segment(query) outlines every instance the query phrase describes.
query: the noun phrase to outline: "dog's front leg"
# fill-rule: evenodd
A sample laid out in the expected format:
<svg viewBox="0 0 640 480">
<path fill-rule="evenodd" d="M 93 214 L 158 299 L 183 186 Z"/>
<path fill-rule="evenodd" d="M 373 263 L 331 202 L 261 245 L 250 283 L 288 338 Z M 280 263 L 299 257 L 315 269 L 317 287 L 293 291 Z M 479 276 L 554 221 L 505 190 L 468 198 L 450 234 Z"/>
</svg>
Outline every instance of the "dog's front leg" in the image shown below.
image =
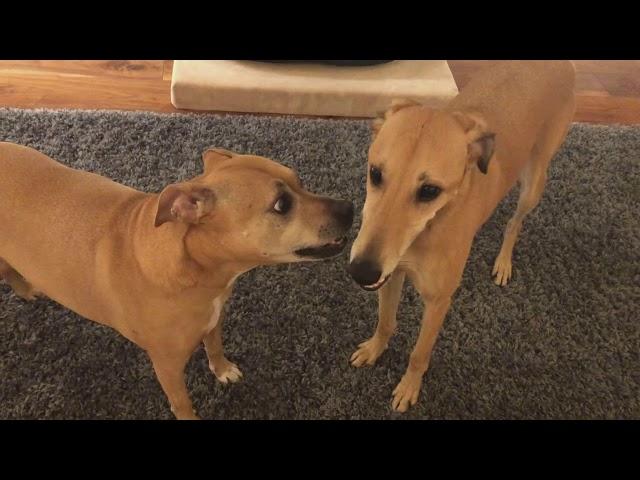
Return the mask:
<svg viewBox="0 0 640 480">
<path fill-rule="evenodd" d="M 387 347 L 390 338 L 395 330 L 397 322 L 396 316 L 399 303 L 405 278 L 405 273 L 396 270 L 386 284 L 379 291 L 379 317 L 375 333 L 370 339 L 360 344 L 358 349 L 351 357 L 350 361 L 354 367 L 360 367 L 364 365 L 373 365 L 377 359 Z"/>
<path fill-rule="evenodd" d="M 198 420 L 199 418 L 194 411 L 192 403 L 187 390 L 184 375 L 184 369 L 190 355 L 177 354 L 151 353 L 150 351 L 149 355 L 158 379 L 164 391 L 168 398 L 172 412 L 178 420 Z"/>
<path fill-rule="evenodd" d="M 237 365 L 230 361 L 225 356 L 222 341 L 222 334 L 224 315 L 224 311 L 221 311 L 219 317 L 217 325 L 203 339 L 209 362 L 209 368 L 219 381 L 224 384 L 237 382 L 242 378 L 242 374 Z"/>
<path fill-rule="evenodd" d="M 415 405 L 419 395 L 423 377 L 428 368 L 431 355 L 438 334 L 451 302 L 451 297 L 440 297 L 427 300 L 423 315 L 421 327 L 418 339 L 410 358 L 409 364 L 406 371 L 401 380 L 393 392 L 392 408 L 400 413 L 407 411 L 410 405 Z"/>
<path fill-rule="evenodd" d="M 209 324 L 214 325 L 212 330 L 204 336 L 203 341 L 209 362 L 209 368 L 219 381 L 224 384 L 237 382 L 242 378 L 242 374 L 237 365 L 227 359 L 224 354 L 222 339 L 223 322 L 225 315 L 225 302 L 231 294 L 232 289 L 228 289 L 223 295 L 214 300 L 214 310 Z"/>
</svg>

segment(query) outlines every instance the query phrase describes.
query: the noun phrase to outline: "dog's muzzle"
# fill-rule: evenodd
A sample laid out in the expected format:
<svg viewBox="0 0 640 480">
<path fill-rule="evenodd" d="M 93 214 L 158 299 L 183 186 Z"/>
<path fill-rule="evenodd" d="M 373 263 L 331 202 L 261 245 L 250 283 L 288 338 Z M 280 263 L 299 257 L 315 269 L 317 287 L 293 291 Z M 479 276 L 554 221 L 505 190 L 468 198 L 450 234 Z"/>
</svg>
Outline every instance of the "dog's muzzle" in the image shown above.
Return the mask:
<svg viewBox="0 0 640 480">
<path fill-rule="evenodd" d="M 353 279 L 364 289 L 370 291 L 375 291 L 384 285 L 388 279 L 389 275 L 382 277 L 382 271 L 377 264 L 368 260 L 362 260 L 355 258 L 349 265 L 347 270 Z"/>
</svg>

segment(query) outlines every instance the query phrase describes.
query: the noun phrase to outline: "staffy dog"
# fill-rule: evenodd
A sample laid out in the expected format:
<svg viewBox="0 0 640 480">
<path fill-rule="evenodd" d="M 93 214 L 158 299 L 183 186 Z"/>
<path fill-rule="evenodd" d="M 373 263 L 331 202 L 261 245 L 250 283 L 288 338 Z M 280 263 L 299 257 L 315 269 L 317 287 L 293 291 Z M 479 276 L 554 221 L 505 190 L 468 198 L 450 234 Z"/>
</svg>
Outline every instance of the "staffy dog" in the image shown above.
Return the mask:
<svg viewBox="0 0 640 480">
<path fill-rule="evenodd" d="M 174 415 L 179 419 L 197 419 L 186 388 L 183 371 L 187 361 L 200 342 L 204 342 L 211 370 L 221 383 L 236 382 L 242 375 L 237 366 L 225 357 L 222 344 L 222 311 L 238 276 L 260 265 L 317 260 L 334 256 L 343 250 L 353 217 L 352 203 L 316 195 L 305 190 L 294 171 L 266 158 L 210 148 L 203 155 L 204 173 L 190 180 L 170 185 L 157 195 L 140 192 L 98 175 L 68 168 L 33 149 L 9 143 L 0 144 L 0 276 L 12 286 L 16 294 L 29 299 L 39 292 L 86 318 L 110 326 L 147 351 Z"/>
<path fill-rule="evenodd" d="M 354 280 L 367 290 L 379 290 L 379 319 L 374 335 L 360 345 L 350 359 L 354 366 L 372 365 L 385 349 L 396 326 L 396 313 L 405 276 L 412 281 L 425 303 L 420 333 L 405 373 L 393 393 L 392 408 L 402 413 L 416 403 L 436 338 L 461 279 L 474 237 L 499 203 L 517 182 L 521 185 L 517 210 L 507 225 L 502 246 L 492 269 L 496 284 L 504 287 L 512 276 L 512 253 L 525 216 L 539 203 L 546 182 L 548 165 L 565 138 L 574 114 L 574 68 L 569 61 L 515 61 L 500 63 L 481 72 L 445 108 L 435 109 L 409 102 L 395 102 L 382 118 L 374 122 L 374 138 L 368 154 L 368 181 L 361 228 L 351 250 L 349 270 Z"/>
</svg>

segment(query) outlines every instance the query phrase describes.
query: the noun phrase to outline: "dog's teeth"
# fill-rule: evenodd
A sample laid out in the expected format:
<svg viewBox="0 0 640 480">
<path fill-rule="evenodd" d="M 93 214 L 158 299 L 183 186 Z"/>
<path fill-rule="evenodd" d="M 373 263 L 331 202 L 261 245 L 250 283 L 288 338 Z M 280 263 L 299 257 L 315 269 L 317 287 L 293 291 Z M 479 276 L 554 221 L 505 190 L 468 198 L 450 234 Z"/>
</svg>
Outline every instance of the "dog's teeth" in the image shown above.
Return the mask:
<svg viewBox="0 0 640 480">
<path fill-rule="evenodd" d="M 370 289 L 374 289 L 377 288 L 385 283 L 388 277 L 389 276 L 385 277 L 374 284 L 364 286 L 364 288 Z"/>
</svg>

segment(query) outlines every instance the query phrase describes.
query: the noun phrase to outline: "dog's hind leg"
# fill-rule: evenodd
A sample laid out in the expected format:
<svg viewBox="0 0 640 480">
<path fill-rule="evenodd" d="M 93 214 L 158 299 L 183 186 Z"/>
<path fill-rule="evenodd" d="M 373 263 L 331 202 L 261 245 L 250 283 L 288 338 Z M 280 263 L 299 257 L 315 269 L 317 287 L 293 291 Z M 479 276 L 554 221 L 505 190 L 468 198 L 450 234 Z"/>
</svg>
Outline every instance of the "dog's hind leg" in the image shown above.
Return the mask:
<svg viewBox="0 0 640 480">
<path fill-rule="evenodd" d="M 520 193 L 516 211 L 514 215 L 507 224 L 501 249 L 495 261 L 492 273 L 495 278 L 495 285 L 505 286 L 511 278 L 512 272 L 512 253 L 525 217 L 538 205 L 545 187 L 547 176 L 547 170 L 551 160 L 563 142 L 566 137 L 575 108 L 573 98 L 571 98 L 566 107 L 554 118 L 544 126 L 532 150 L 530 159 L 523 171 L 520 178 Z"/>
<path fill-rule="evenodd" d="M 512 272 L 512 253 L 525 217 L 529 213 L 538 205 L 543 191 L 546 180 L 546 171 L 540 167 L 540 164 L 531 162 L 525 167 L 525 171 L 520 181 L 520 193 L 516 211 L 512 218 L 509 221 L 505 230 L 503 241 L 500 251 L 495 261 L 492 273 L 495 278 L 495 284 L 501 286 L 505 286 L 511 278 Z"/>
<path fill-rule="evenodd" d="M 0 280 L 3 280 L 10 285 L 16 295 L 26 300 L 35 300 L 36 293 L 31 284 L 27 281 L 14 269 L 7 262 L 0 258 Z"/>
</svg>

